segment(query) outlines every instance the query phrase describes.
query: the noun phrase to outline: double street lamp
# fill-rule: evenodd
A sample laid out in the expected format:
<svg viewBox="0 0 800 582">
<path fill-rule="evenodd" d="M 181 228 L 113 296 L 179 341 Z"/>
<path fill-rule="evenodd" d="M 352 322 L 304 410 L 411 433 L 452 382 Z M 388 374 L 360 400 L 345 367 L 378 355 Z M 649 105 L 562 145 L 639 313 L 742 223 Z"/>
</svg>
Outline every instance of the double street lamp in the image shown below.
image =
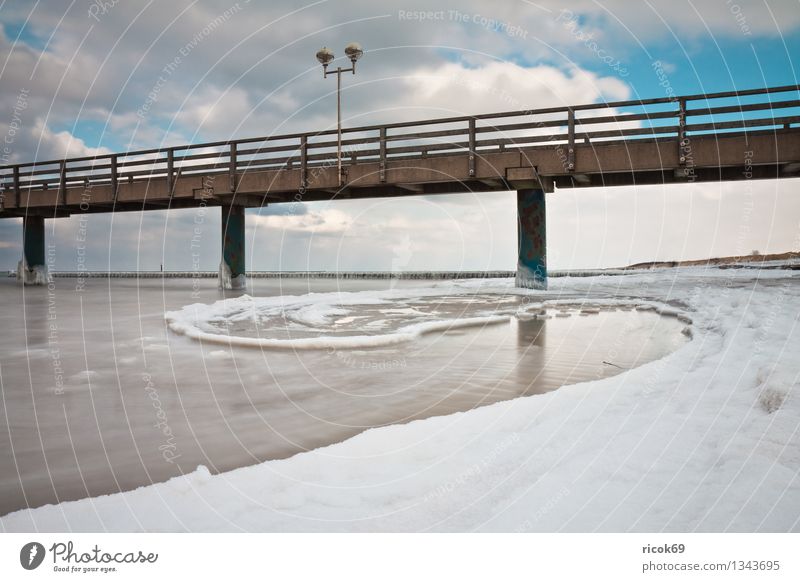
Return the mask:
<svg viewBox="0 0 800 582">
<path fill-rule="evenodd" d="M 331 50 L 325 46 L 316 53 L 317 60 L 322 64 L 325 78 L 330 74 L 336 74 L 337 78 L 337 151 L 338 183 L 340 187 L 344 184 L 342 169 L 342 139 L 341 116 L 341 73 L 350 72 L 355 75 L 356 63 L 363 54 L 363 50 L 360 44 L 354 42 L 349 44 L 345 47 L 344 52 L 351 62 L 351 67 L 346 68 L 338 67 L 335 70 L 329 71 L 327 66 L 334 60 L 335 56 Z"/>
</svg>

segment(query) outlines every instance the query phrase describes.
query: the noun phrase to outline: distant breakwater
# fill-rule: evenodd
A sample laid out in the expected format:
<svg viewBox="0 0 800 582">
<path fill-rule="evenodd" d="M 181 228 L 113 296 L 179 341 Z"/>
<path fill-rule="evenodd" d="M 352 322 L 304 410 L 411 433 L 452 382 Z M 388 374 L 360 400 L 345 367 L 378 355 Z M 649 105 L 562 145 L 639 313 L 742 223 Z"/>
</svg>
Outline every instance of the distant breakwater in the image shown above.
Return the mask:
<svg viewBox="0 0 800 582">
<path fill-rule="evenodd" d="M 495 271 L 435 271 L 413 272 L 343 271 L 253 271 L 247 273 L 247 277 L 257 279 L 317 278 L 322 279 L 384 279 L 429 280 L 508 278 L 515 277 L 516 271 L 497 270 Z M 124 278 L 147 279 L 170 278 L 186 279 L 197 278 L 209 279 L 218 277 L 217 271 L 92 271 L 78 272 L 54 271 L 49 274 L 55 278 Z M 622 270 L 574 270 L 552 271 L 547 274 L 551 277 L 584 277 L 604 275 L 616 275 L 629 274 Z M 9 276 L 15 276 L 14 272 L 9 272 Z"/>
</svg>

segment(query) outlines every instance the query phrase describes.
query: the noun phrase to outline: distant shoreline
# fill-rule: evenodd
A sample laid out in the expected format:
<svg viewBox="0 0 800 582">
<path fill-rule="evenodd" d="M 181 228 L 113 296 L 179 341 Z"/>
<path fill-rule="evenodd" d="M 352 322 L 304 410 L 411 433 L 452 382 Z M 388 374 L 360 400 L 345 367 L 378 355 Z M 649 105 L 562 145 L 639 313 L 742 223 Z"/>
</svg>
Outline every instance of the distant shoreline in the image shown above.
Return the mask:
<svg viewBox="0 0 800 582">
<path fill-rule="evenodd" d="M 761 254 L 678 261 L 660 261 L 644 262 L 616 268 L 556 270 L 547 272 L 549 277 L 585 277 L 605 275 L 610 276 L 630 274 L 634 271 L 694 266 L 699 267 L 706 266 L 723 268 L 800 269 L 800 251 L 791 251 L 783 253 Z M 491 270 L 485 271 L 471 270 L 464 271 L 249 271 L 246 277 L 255 279 L 308 278 L 335 279 L 374 279 L 431 280 L 514 278 L 517 271 L 509 270 Z M 55 271 L 49 274 L 55 278 L 181 278 L 193 278 L 210 279 L 219 277 L 216 271 Z M 792 265 L 762 265 L 774 261 L 799 261 Z M 15 271 L 8 271 L 8 277 L 17 277 Z"/>
<path fill-rule="evenodd" d="M 391 279 L 414 280 L 486 279 L 493 278 L 512 278 L 516 276 L 516 271 L 498 270 L 494 271 L 431 271 L 409 272 L 350 271 L 251 271 L 247 273 L 247 278 L 260 279 L 283 279 L 311 278 L 334 279 Z M 217 271 L 87 271 L 54 271 L 49 274 L 55 278 L 141 278 L 145 279 L 172 278 L 190 279 L 194 278 L 211 279 L 219 277 Z M 568 276 L 581 277 L 604 275 L 623 275 L 628 273 L 618 269 L 596 270 L 550 271 L 548 277 L 564 277 Z M 16 277 L 15 272 L 9 272 L 8 277 Z"/>
<path fill-rule="evenodd" d="M 767 254 L 754 254 L 739 256 L 730 256 L 714 258 L 692 260 L 674 261 L 656 261 L 637 263 L 622 268 L 624 269 L 672 268 L 670 267 L 693 266 L 710 266 L 727 265 L 739 263 L 753 263 L 775 261 L 783 261 L 796 260 L 800 259 L 800 251 L 788 251 L 790 252 Z"/>
</svg>

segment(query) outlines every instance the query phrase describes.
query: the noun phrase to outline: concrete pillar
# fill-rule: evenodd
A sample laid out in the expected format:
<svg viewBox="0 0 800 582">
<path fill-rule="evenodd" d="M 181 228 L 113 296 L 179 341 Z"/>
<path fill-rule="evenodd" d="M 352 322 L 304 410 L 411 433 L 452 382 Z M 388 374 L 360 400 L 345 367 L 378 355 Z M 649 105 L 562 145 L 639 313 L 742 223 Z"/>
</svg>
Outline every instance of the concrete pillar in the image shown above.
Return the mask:
<svg viewBox="0 0 800 582">
<path fill-rule="evenodd" d="M 45 254 L 45 216 L 23 216 L 23 256 L 18 265 L 17 274 L 17 279 L 19 283 L 27 285 L 46 285 L 47 273 Z"/>
<path fill-rule="evenodd" d="M 222 258 L 219 273 L 219 287 L 225 289 L 240 289 L 245 287 L 246 282 L 245 259 L 245 207 L 238 205 L 222 205 Z"/>
<path fill-rule="evenodd" d="M 525 189 L 517 191 L 518 239 L 518 259 L 516 279 L 516 286 L 535 289 L 547 289 L 546 251 L 546 219 L 545 196 L 544 191 L 540 189 Z"/>
</svg>

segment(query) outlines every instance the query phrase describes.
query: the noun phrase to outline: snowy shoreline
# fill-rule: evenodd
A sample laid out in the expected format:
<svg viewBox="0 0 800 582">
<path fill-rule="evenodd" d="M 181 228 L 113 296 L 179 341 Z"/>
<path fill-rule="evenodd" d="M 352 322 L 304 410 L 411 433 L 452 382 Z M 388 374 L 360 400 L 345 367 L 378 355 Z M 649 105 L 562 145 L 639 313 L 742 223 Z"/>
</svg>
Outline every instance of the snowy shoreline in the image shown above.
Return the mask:
<svg viewBox="0 0 800 582">
<path fill-rule="evenodd" d="M 19 511 L 0 518 L 3 531 L 714 531 L 797 531 L 800 527 L 800 403 L 797 397 L 800 344 L 800 277 L 792 271 L 702 268 L 633 272 L 624 277 L 566 277 L 553 280 L 549 292 L 530 292 L 537 300 L 658 303 L 675 307 L 675 314 L 688 313 L 693 321 L 693 341 L 664 358 L 607 379 L 568 386 L 546 394 L 515 399 L 461 413 L 369 430 L 345 441 L 279 461 L 271 461 L 212 476 L 204 466 L 185 476 L 132 491 Z M 485 292 L 487 286 L 512 291 L 511 280 L 472 280 L 448 284 L 463 292 Z"/>
</svg>

